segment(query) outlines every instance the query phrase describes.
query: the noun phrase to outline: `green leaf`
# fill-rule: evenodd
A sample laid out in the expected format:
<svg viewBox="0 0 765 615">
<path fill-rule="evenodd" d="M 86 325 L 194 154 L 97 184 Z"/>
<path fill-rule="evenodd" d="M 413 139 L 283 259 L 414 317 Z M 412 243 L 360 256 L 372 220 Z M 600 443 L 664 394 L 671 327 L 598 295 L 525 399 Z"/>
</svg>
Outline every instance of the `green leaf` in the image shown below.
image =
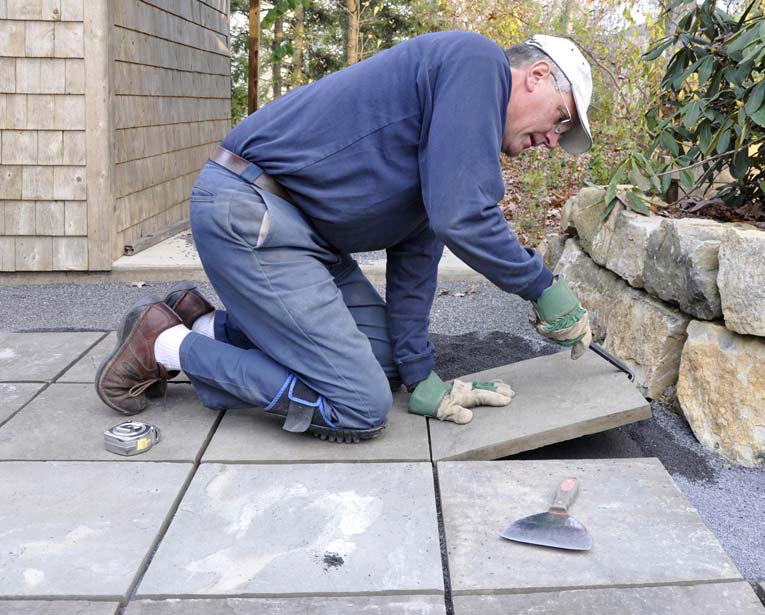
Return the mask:
<svg viewBox="0 0 765 615">
<path fill-rule="evenodd" d="M 679 172 L 680 183 L 686 190 L 690 191 L 693 187 L 695 183 L 695 179 L 693 174 L 690 169 L 684 169 Z"/>
<path fill-rule="evenodd" d="M 705 83 L 709 78 L 712 73 L 714 66 L 714 60 L 713 56 L 709 55 L 703 59 L 698 71 L 699 79 L 699 83 Z"/>
<path fill-rule="evenodd" d="M 677 155 L 679 152 L 679 146 L 670 133 L 665 131 L 661 133 L 660 138 L 661 144 L 674 155 Z"/>
<path fill-rule="evenodd" d="M 610 201 L 606 201 L 606 205 L 603 211 L 600 216 L 600 221 L 602 222 L 606 220 L 609 216 L 613 210 L 618 201 L 619 200 L 615 198 Z"/>
<path fill-rule="evenodd" d="M 701 149 L 704 153 L 708 155 L 713 146 L 711 128 L 709 120 L 704 120 L 699 127 L 698 134 Z"/>
<path fill-rule="evenodd" d="M 758 184 L 758 186 L 760 190 L 764 195 L 765 193 L 765 181 L 760 181 Z"/>
<path fill-rule="evenodd" d="M 648 50 L 643 56 L 644 62 L 652 61 L 658 58 L 663 52 L 666 48 L 670 46 L 672 42 L 670 38 L 660 43 L 654 47 Z"/>
<path fill-rule="evenodd" d="M 716 146 L 716 150 L 717 154 L 721 154 L 727 151 L 729 144 L 730 146 L 731 135 L 729 130 L 725 128 L 725 124 L 718 132 L 719 137 Z"/>
<path fill-rule="evenodd" d="M 696 123 L 699 117 L 701 110 L 701 106 L 698 100 L 694 100 L 687 105 L 685 111 L 683 119 L 683 125 L 687 128 L 685 129 L 691 130 Z"/>
<path fill-rule="evenodd" d="M 604 201 L 607 206 L 613 202 L 615 198 L 617 187 L 617 182 L 615 176 L 611 181 L 608 186 L 604 197 Z"/>
<path fill-rule="evenodd" d="M 646 201 L 643 196 L 636 192 L 630 191 L 626 195 L 630 209 L 639 214 L 647 216 L 651 213 Z"/>
<path fill-rule="evenodd" d="M 765 81 L 760 81 L 753 89 L 746 102 L 744 108 L 745 112 L 750 116 L 759 111 L 762 107 L 762 103 L 765 96 Z"/>
<path fill-rule="evenodd" d="M 731 175 L 737 180 L 741 180 L 745 178 L 749 167 L 749 158 L 747 148 L 744 148 L 736 152 L 731 163 L 730 168 Z"/>
<path fill-rule="evenodd" d="M 765 127 L 765 106 L 749 116 L 752 121 L 761 127 Z"/>
</svg>

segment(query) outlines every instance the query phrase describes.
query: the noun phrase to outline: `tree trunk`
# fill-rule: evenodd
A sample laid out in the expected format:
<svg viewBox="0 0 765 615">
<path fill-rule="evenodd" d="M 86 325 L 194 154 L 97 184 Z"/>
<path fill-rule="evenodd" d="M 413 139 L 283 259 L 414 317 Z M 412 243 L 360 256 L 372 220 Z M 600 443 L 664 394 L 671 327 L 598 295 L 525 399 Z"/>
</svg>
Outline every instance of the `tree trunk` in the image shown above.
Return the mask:
<svg viewBox="0 0 765 615">
<path fill-rule="evenodd" d="M 254 113 L 258 106 L 258 58 L 260 31 L 260 0 L 250 0 L 249 7 L 249 39 L 248 62 L 248 114 Z"/>
<path fill-rule="evenodd" d="M 359 32 L 360 10 L 359 0 L 348 0 L 348 17 L 347 40 L 346 50 L 347 52 L 347 65 L 355 64 L 358 60 L 358 46 Z"/>
<path fill-rule="evenodd" d="M 295 8 L 295 25 L 292 82 L 293 87 L 299 87 L 303 81 L 303 57 L 305 45 L 305 23 L 304 8 L 302 5 Z"/>
<path fill-rule="evenodd" d="M 273 98 L 274 100 L 282 95 L 282 63 L 280 59 L 276 61 L 272 62 L 272 76 Z M 275 20 L 274 27 L 273 49 L 275 53 L 280 47 L 284 37 L 283 24 L 283 18 L 280 17 Z"/>
</svg>

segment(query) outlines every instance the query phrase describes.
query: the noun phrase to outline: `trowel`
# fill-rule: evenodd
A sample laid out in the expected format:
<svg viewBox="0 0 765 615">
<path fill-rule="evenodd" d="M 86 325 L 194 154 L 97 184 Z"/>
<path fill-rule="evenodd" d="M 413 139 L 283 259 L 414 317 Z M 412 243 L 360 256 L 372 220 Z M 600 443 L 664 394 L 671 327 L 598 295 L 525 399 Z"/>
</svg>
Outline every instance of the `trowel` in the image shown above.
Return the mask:
<svg viewBox="0 0 765 615">
<path fill-rule="evenodd" d="M 570 477 L 563 481 L 558 488 L 551 506 L 547 512 L 536 514 L 517 520 L 500 533 L 501 537 L 514 541 L 556 548 L 574 550 L 589 550 L 592 545 L 592 541 L 585 527 L 578 521 L 568 514 L 568 508 L 573 504 L 578 492 L 578 482 L 576 478 Z"/>
</svg>

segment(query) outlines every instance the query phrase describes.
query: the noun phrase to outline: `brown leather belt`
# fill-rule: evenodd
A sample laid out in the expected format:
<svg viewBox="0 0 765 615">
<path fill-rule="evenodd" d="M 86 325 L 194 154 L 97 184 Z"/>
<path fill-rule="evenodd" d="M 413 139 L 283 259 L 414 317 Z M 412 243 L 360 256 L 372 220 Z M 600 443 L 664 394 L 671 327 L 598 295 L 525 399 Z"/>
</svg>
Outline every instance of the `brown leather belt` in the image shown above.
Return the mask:
<svg viewBox="0 0 765 615">
<path fill-rule="evenodd" d="M 242 177 L 247 181 L 293 204 L 295 204 L 293 199 L 286 190 L 274 178 L 252 163 L 232 152 L 216 144 L 209 159 L 234 173 Z M 248 174 L 252 173 L 252 167 L 261 171 L 253 181 L 248 178 Z"/>
</svg>

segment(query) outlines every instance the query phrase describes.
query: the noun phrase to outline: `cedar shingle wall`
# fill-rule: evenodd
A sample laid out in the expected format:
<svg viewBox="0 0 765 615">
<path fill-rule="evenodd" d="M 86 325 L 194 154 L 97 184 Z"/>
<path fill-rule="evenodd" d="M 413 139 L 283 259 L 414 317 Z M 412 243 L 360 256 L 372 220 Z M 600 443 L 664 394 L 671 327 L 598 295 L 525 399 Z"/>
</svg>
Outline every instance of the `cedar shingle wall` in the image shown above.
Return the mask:
<svg viewBox="0 0 765 615">
<path fill-rule="evenodd" d="M 113 0 L 114 100 L 116 225 L 119 245 L 129 244 L 142 237 L 188 218 L 189 195 L 196 175 L 208 156 L 211 145 L 220 141 L 230 128 L 230 64 L 228 46 L 228 0 Z"/>
<path fill-rule="evenodd" d="M 85 133 L 83 15 L 84 0 L 0 0 L 0 271 L 78 270 L 87 268 L 87 236 Z"/>
</svg>

